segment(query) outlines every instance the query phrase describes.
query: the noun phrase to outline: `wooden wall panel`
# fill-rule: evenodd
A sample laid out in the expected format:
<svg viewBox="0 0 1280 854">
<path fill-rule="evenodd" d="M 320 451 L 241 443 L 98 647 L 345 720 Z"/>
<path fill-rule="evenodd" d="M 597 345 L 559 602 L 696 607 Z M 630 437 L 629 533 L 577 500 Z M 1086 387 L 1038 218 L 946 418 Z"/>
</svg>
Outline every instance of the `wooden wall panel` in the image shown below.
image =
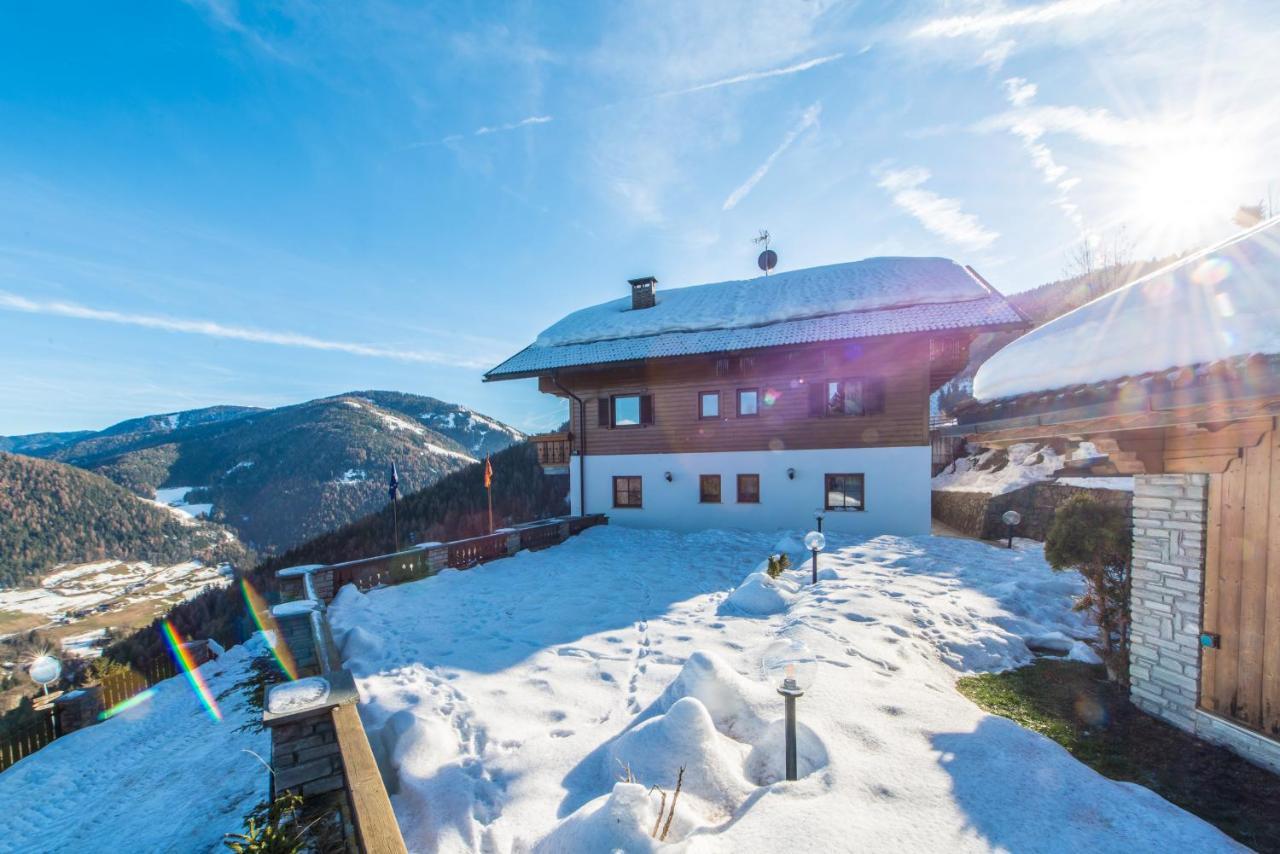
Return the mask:
<svg viewBox="0 0 1280 854">
<path fill-rule="evenodd" d="M 893 343 L 868 343 L 761 356 L 740 369 L 735 358 L 719 365 L 714 357 L 668 360 L 625 368 L 562 374 L 559 382 L 587 401 L 587 447 L 589 455 L 868 447 L 921 446 L 928 444 L 929 349 L 925 339 Z M 857 417 L 809 417 L 809 388 L 813 382 L 861 376 L 884 378 L 885 406 L 882 414 Z M 596 401 L 599 397 L 627 393 L 653 394 L 655 423 L 646 426 L 608 429 L 596 426 Z M 757 387 L 762 395 L 759 416 L 736 417 L 736 390 Z M 698 399 L 701 391 L 720 391 L 721 419 L 699 420 Z M 577 405 L 573 405 L 572 430 L 580 438 L 582 429 Z M 774 402 L 765 403 L 767 392 Z"/>
<path fill-rule="evenodd" d="M 1268 430 L 1255 445 L 1243 448 L 1221 474 L 1210 474 L 1203 613 L 1203 630 L 1220 635 L 1220 648 L 1203 651 L 1201 669 L 1201 705 L 1205 709 L 1274 736 L 1280 736 L 1280 431 Z M 1238 435 L 1240 441 L 1249 440 L 1252 430 Z"/>
</svg>

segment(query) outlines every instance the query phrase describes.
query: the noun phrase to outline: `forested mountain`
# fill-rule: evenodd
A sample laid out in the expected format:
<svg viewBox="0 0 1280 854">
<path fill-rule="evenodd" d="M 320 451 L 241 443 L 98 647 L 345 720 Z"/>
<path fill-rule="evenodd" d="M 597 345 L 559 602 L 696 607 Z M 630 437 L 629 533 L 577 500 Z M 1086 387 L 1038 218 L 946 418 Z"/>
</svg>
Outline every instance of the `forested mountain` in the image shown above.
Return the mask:
<svg viewBox="0 0 1280 854">
<path fill-rule="evenodd" d="M 392 464 L 397 466 L 402 494 L 418 490 L 452 471 L 524 438 L 518 430 L 463 407 L 423 396 L 367 390 L 274 409 L 219 407 L 133 419 L 87 436 L 50 434 L 63 439 L 32 444 L 31 437 L 14 437 L 10 442 L 22 441 L 32 455 L 59 460 L 100 474 L 144 497 L 152 498 L 158 488 L 191 487 L 187 502 L 213 505 L 212 518 L 233 528 L 243 541 L 264 554 L 282 550 L 383 507 L 388 500 L 387 485 Z"/>
<path fill-rule="evenodd" d="M 245 550 L 216 526 L 183 520 L 169 510 L 150 505 L 102 476 L 55 462 L 0 452 L 0 585 L 13 585 L 25 581 L 59 563 L 92 561 L 103 559 L 144 560 L 154 563 L 176 563 L 196 557 L 207 563 L 244 560 Z"/>
<path fill-rule="evenodd" d="M 475 462 L 448 474 L 434 484 L 401 499 L 398 507 L 403 544 L 428 540 L 446 541 L 485 533 L 487 524 L 487 501 L 483 483 L 483 465 Z M 544 475 L 531 442 L 522 442 L 492 456 L 494 524 L 501 526 L 567 514 L 564 479 Z M 260 591 L 273 588 L 276 569 L 304 563 L 333 563 L 392 552 L 393 522 L 389 507 L 322 535 L 264 562 L 244 576 Z M 199 638 L 213 637 L 226 646 L 244 641 L 255 627 L 247 612 L 241 591 L 235 585 L 208 591 L 174 608 L 168 615 L 183 636 Z M 110 658 L 137 665 L 165 652 L 157 623 L 114 644 L 106 652 Z"/>
</svg>

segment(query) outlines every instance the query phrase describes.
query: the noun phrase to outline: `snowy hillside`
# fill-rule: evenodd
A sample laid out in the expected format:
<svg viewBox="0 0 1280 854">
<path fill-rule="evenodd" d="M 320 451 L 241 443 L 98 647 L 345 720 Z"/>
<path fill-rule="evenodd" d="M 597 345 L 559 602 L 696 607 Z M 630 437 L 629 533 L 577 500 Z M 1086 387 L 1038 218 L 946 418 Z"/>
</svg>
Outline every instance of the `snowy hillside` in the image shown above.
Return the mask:
<svg viewBox="0 0 1280 854">
<path fill-rule="evenodd" d="M 985 493 L 998 496 L 1037 483 L 1051 480 L 1060 484 L 1091 488 L 1133 491 L 1133 477 L 1073 477 L 1063 470 L 1069 460 L 1084 460 L 1093 458 L 1097 453 L 1089 442 L 1084 442 L 1068 456 L 1058 452 L 1053 446 L 1036 443 L 1017 443 L 1005 449 L 990 449 L 972 456 L 959 458 L 932 478 L 932 490 Z"/>
<path fill-rule="evenodd" d="M 183 675 L 158 683 L 149 699 L 107 721 L 58 739 L 0 774 L 0 801 L 4 806 L 0 829 L 0 850 L 30 852 L 168 851 L 211 852 L 222 850 L 223 833 L 240 831 L 244 815 L 268 794 L 268 771 L 255 755 L 270 756 L 269 734 L 241 729 L 260 718 L 260 712 L 250 707 L 245 690 L 234 687 L 249 677 L 252 655 L 266 652 L 257 638 L 200 667 L 224 717 L 218 722 L 206 713 Z"/>
<path fill-rule="evenodd" d="M 651 851 L 662 789 L 672 792 L 681 766 L 686 774 L 666 850 L 733 852 L 1046 850 L 1167 851 L 1170 839 L 1196 852 L 1237 848 L 1217 830 L 1139 786 L 1109 781 L 1074 760 L 1056 744 L 1007 720 L 985 714 L 954 690 L 960 673 L 1011 667 L 1031 660 L 1027 642 L 1077 651 L 1090 631 L 1069 605 L 1083 584 L 1076 575 L 1052 573 L 1037 545 L 1022 541 L 1012 552 L 960 539 L 882 537 L 867 541 L 830 536 L 821 584 L 808 586 L 802 546 L 789 536 L 713 531 L 690 534 L 602 527 L 550 549 L 364 594 L 345 588 L 331 611 L 346 662 L 358 678 L 363 719 L 411 852 L 514 852 Z M 782 779 L 781 701 L 763 667 L 780 642 L 805 644 L 818 678 L 799 702 L 801 779 L 789 784 Z M 752 573 L 776 546 L 802 567 L 778 582 Z"/>
</svg>

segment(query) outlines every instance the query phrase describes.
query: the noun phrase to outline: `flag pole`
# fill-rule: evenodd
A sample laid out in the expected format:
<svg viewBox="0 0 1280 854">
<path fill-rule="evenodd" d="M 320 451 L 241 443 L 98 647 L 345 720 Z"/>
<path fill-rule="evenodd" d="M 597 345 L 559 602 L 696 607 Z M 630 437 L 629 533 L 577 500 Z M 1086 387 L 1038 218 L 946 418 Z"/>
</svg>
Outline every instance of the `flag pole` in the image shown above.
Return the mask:
<svg viewBox="0 0 1280 854">
<path fill-rule="evenodd" d="M 484 473 L 484 483 L 487 495 L 488 511 L 488 528 L 490 536 L 494 533 L 492 491 L 492 476 L 493 472 L 489 456 L 486 454 Z"/>
<path fill-rule="evenodd" d="M 398 474 L 396 465 L 393 461 L 391 476 L 389 484 L 389 491 L 393 506 L 393 553 L 398 552 L 400 544 L 398 529 Z"/>
</svg>

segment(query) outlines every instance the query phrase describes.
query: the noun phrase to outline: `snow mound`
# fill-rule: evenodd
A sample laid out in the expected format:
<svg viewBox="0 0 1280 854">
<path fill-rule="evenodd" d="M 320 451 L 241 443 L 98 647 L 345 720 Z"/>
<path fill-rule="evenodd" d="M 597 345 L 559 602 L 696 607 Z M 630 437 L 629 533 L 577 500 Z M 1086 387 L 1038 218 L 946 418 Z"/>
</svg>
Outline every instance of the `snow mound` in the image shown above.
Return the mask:
<svg viewBox="0 0 1280 854">
<path fill-rule="evenodd" d="M 621 735 L 611 744 L 607 753 L 610 767 L 620 774 L 630 772 L 633 778 L 646 786 L 656 785 L 671 792 L 675 787 L 680 768 L 684 768 L 681 802 L 691 796 L 708 806 L 712 815 L 728 815 L 746 796 L 751 788 L 743 776 L 742 745 L 718 732 L 707 708 L 694 697 L 685 697 L 676 701 L 665 714 L 648 720 Z"/>
<path fill-rule="evenodd" d="M 747 759 L 745 769 L 747 777 L 759 785 L 770 785 L 785 779 L 785 719 L 777 719 L 768 726 L 756 742 Z M 830 760 L 823 740 L 811 729 L 798 720 L 796 729 L 797 739 L 797 777 L 801 779 L 828 765 Z"/>
<path fill-rule="evenodd" d="M 722 610 L 726 612 L 762 616 L 780 613 L 788 608 L 793 598 L 793 592 L 788 589 L 789 583 L 782 579 L 773 579 L 763 572 L 752 572 L 725 600 Z"/>
<path fill-rule="evenodd" d="M 1048 480 L 1063 467 L 1066 461 L 1053 447 L 1036 443 L 1017 443 L 1006 449 L 991 449 L 976 455 L 957 459 L 932 479 L 931 487 L 934 491 L 979 492 L 995 495 L 1007 493 L 1035 483 Z"/>
<path fill-rule="evenodd" d="M 344 632 L 340 642 L 340 649 L 344 660 L 350 661 L 356 659 L 364 660 L 375 659 L 386 649 L 384 640 L 361 626 L 354 626 Z"/>
<path fill-rule="evenodd" d="M 658 709 L 670 710 L 680 699 L 693 698 L 700 702 L 709 714 L 717 730 L 740 741 L 752 742 L 766 723 L 755 710 L 756 705 L 751 698 L 758 690 L 757 686 L 743 677 L 721 658 L 711 653 L 699 650 L 692 653 L 685 662 L 680 671 L 655 702 Z"/>
<path fill-rule="evenodd" d="M 611 793 L 594 800 L 565 820 L 534 848 L 534 854 L 576 854 L 580 852 L 625 852 L 629 854 L 639 854 L 658 850 L 660 843 L 649 835 L 658 819 L 656 795 L 651 796 L 643 784 L 620 782 L 615 785 Z"/>
</svg>

